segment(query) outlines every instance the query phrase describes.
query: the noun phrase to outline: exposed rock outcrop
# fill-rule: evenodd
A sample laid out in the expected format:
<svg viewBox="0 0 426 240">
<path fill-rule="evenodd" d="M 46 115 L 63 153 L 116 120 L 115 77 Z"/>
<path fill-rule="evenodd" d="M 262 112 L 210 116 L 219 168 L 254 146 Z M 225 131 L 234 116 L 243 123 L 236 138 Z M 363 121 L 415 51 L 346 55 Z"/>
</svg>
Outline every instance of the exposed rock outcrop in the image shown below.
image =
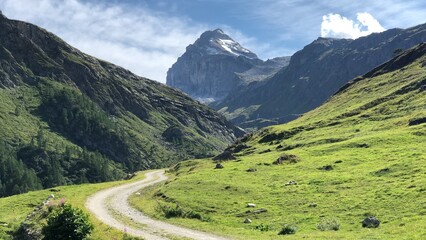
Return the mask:
<svg viewBox="0 0 426 240">
<path fill-rule="evenodd" d="M 256 54 L 245 48 L 228 36 L 220 29 L 204 32 L 196 42 L 188 46 L 186 51 L 168 71 L 167 76 L 167 85 L 177 88 L 194 98 L 203 102 L 210 102 L 224 98 L 238 86 L 249 82 L 262 80 L 276 72 L 283 67 L 287 65 L 289 61 L 289 57 L 275 58 L 267 61 L 263 61 L 258 58 Z"/>
</svg>

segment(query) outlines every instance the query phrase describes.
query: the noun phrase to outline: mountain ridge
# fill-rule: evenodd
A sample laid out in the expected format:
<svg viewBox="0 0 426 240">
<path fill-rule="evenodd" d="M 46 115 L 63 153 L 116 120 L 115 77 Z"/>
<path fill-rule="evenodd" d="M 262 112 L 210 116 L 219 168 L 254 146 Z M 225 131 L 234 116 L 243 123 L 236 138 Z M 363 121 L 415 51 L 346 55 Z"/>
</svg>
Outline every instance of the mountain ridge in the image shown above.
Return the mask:
<svg viewBox="0 0 426 240">
<path fill-rule="evenodd" d="M 235 123 L 245 127 L 258 127 L 262 121 L 268 125 L 287 122 L 316 107 L 326 100 L 349 80 L 365 73 L 371 69 L 392 58 L 397 50 L 411 47 L 426 40 L 426 23 L 407 29 L 391 29 L 381 33 L 376 33 L 353 40 L 347 39 L 338 39 L 318 38 L 293 55 L 288 66 L 279 71 L 266 82 L 255 83 L 239 89 L 224 99 L 210 105 L 224 114 Z"/>
<path fill-rule="evenodd" d="M 47 31 L 32 24 L 0 17 L 0 98 L 3 103 L 0 107 L 0 116 L 2 120 L 0 126 L 1 145 L 14 150 L 6 154 L 16 169 L 34 170 L 43 187 L 47 187 L 64 184 L 112 180 L 123 177 L 124 173 L 138 170 L 165 166 L 171 163 L 198 156 L 213 155 L 225 147 L 243 132 L 211 109 L 193 100 L 181 92 L 149 79 L 137 76 L 125 69 L 83 53 Z M 29 191 L 18 179 L 10 178 L 5 187 L 7 194 L 14 194 Z M 4 173 L 0 181 L 5 184 Z"/>
</svg>

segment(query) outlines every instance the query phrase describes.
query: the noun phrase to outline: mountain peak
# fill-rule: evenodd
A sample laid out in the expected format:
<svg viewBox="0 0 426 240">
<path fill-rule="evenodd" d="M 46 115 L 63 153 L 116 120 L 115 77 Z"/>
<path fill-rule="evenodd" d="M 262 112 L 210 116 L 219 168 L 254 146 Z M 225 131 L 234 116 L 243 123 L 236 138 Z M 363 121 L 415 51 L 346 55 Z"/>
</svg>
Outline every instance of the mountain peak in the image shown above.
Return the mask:
<svg viewBox="0 0 426 240">
<path fill-rule="evenodd" d="M 214 32 L 221 33 L 221 34 L 225 34 L 223 30 L 219 28 L 216 29 L 212 31 Z"/>
<path fill-rule="evenodd" d="M 201 34 L 201 35 L 196 41 L 193 45 L 198 48 L 199 51 L 205 54 L 212 55 L 216 55 L 221 54 L 226 55 L 237 56 L 235 57 L 241 56 L 252 59 L 258 58 L 256 54 L 247 49 L 243 47 L 237 42 L 230 37 L 221 29 L 217 28 L 218 29 L 207 31 Z"/>
</svg>

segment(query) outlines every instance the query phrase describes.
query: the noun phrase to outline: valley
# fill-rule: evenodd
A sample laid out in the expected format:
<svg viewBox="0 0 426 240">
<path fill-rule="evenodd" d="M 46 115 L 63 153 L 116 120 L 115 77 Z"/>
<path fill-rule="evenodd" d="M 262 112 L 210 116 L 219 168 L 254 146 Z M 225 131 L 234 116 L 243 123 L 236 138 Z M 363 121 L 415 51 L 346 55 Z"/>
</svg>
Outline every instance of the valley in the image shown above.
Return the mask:
<svg viewBox="0 0 426 240">
<path fill-rule="evenodd" d="M 426 93 L 423 89 L 425 84 L 426 44 L 421 44 L 387 63 L 352 81 L 322 106 L 287 124 L 270 127 L 241 139 L 228 149 L 235 156 L 236 160 L 193 160 L 180 163 L 171 168 L 171 179 L 167 184 L 159 186 L 141 197 L 133 196 L 130 201 L 142 211 L 169 222 L 219 233 L 223 232 L 239 239 L 423 239 L 426 235 L 425 227 L 426 221 L 425 213 L 426 129 L 424 124 L 420 124 L 414 119 L 424 119 L 426 112 Z M 174 217 L 167 218 L 158 208 L 158 204 L 199 213 L 205 221 Z M 377 217 L 381 222 L 380 227 L 376 229 L 363 228 L 361 222 L 368 216 Z M 286 223 L 297 228 L 296 234 L 279 237 L 278 233 Z M 319 230 L 319 225 L 333 220 L 336 230 Z M 223 169 L 214 169 L 217 162 L 221 163 Z M 249 203 L 255 203 L 255 208 L 247 207 Z M 267 211 L 256 213 L 260 208 Z M 251 223 L 245 223 L 246 218 L 250 219 Z M 276 164 L 280 156 L 283 161 Z"/>
<path fill-rule="evenodd" d="M 321 35 L 293 54 L 263 59 L 248 47 L 254 47 L 263 54 L 280 51 L 287 46 L 271 47 L 278 39 L 269 39 L 271 43 L 260 43 L 225 24 L 203 32 L 207 25 L 197 25 L 190 19 L 167 18 L 167 24 L 177 24 L 176 29 L 171 29 L 163 23 L 147 29 L 135 22 L 135 12 L 117 3 L 100 4 L 63 1 L 72 11 L 73 21 L 93 17 L 83 11 L 86 6 L 94 13 L 103 9 L 101 20 L 87 21 L 87 27 L 96 30 L 84 37 L 100 35 L 99 49 L 126 62 L 154 71 L 158 65 L 170 64 L 163 83 L 140 76 L 127 69 L 85 53 L 44 28 L 25 21 L 10 19 L 0 11 L 0 240 L 104 239 L 125 240 L 156 239 L 254 239 L 426 239 L 426 23 L 400 28 L 385 28 L 368 13 L 357 13 L 358 23 L 332 14 L 322 15 Z M 326 23 L 332 18 L 351 24 L 359 33 L 325 34 Z M 106 29 L 133 28 L 133 24 L 143 28 L 141 35 L 110 33 Z M 124 13 L 130 16 L 107 22 L 108 27 L 100 27 L 106 18 Z M 167 15 L 159 14 L 143 20 L 148 25 Z M 9 9 L 15 5 L 0 3 L 0 8 Z M 50 0 L 37 7 L 50 6 Z M 149 17 L 150 11 L 138 14 Z M 135 9 L 147 7 L 143 4 Z"/>
</svg>

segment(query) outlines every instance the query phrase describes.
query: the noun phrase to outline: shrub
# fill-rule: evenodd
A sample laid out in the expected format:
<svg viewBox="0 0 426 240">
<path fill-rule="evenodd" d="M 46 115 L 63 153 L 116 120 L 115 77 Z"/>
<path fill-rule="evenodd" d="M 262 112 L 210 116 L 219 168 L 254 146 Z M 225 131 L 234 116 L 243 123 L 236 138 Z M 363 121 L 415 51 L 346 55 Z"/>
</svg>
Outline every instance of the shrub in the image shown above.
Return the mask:
<svg viewBox="0 0 426 240">
<path fill-rule="evenodd" d="M 256 230 L 263 232 L 265 231 L 269 231 L 273 228 L 269 225 L 265 224 L 261 223 L 261 224 L 256 226 L 255 229 Z"/>
<path fill-rule="evenodd" d="M 200 213 L 193 210 L 186 211 L 178 205 L 174 206 L 175 207 L 167 206 L 163 206 L 159 205 L 159 209 L 163 212 L 165 217 L 168 218 L 183 218 L 196 219 L 207 222 L 210 221 L 210 218 L 204 216 Z"/>
<path fill-rule="evenodd" d="M 173 207 L 168 206 L 162 207 L 162 210 L 165 215 L 166 218 L 180 217 L 184 217 L 184 212 L 182 208 L 180 206 L 176 205 L 177 206 Z"/>
<path fill-rule="evenodd" d="M 284 225 L 280 232 L 279 231 L 278 235 L 284 235 L 295 234 L 297 230 L 298 229 L 294 226 L 290 225 L 285 224 L 287 225 Z"/>
<path fill-rule="evenodd" d="M 130 235 L 126 233 L 123 235 L 123 236 L 122 240 L 141 240 L 141 238 L 135 237 Z"/>
<path fill-rule="evenodd" d="M 340 222 L 335 218 L 323 218 L 319 224 L 317 224 L 317 228 L 322 231 L 331 230 L 338 231 L 340 228 Z"/>
<path fill-rule="evenodd" d="M 59 239 L 64 240 L 81 240 L 85 239 L 90 234 L 93 229 L 93 226 L 88 219 L 88 215 L 84 213 L 81 209 L 74 208 L 68 204 L 63 204 L 53 209 L 49 214 L 47 220 L 47 224 L 42 230 L 46 240 L 55 240 Z"/>
<path fill-rule="evenodd" d="M 201 214 L 195 211 L 191 210 L 191 211 L 185 213 L 185 217 L 187 218 L 196 219 L 203 220 L 203 218 Z"/>
</svg>

